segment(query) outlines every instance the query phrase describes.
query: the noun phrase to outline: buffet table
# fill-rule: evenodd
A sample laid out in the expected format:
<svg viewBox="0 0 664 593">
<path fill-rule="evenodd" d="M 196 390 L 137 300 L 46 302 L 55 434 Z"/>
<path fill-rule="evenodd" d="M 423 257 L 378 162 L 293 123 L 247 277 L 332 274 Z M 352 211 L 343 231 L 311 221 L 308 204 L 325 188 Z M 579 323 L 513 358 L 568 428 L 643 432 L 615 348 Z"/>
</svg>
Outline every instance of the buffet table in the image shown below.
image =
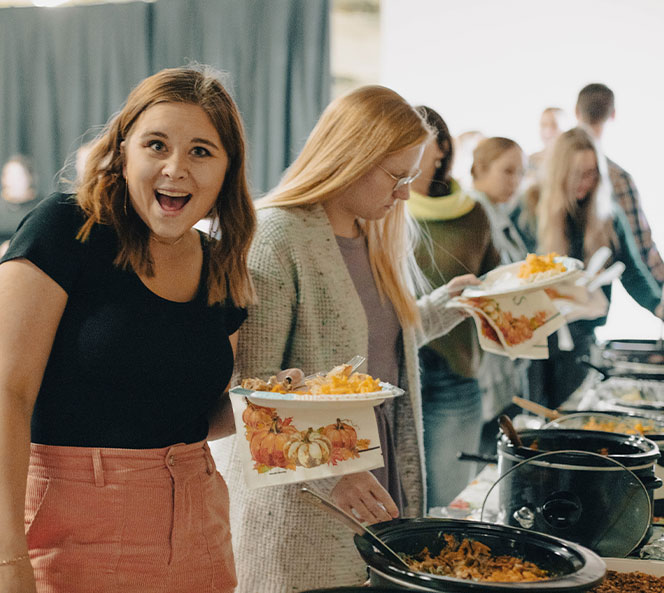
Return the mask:
<svg viewBox="0 0 664 593">
<path fill-rule="evenodd" d="M 446 507 L 434 507 L 429 510 L 429 517 L 464 519 L 479 521 L 494 522 L 498 521 L 498 509 L 497 496 L 487 497 L 492 487 L 499 478 L 498 466 L 494 463 L 488 463 L 478 474 L 472 482 Z M 653 525 L 652 534 L 645 545 L 641 546 L 637 551 L 631 553 L 630 557 L 654 560 L 664 560 L 664 518 L 656 517 Z M 589 407 L 596 408 L 597 401 L 592 396 L 597 390 L 600 380 L 597 373 L 592 370 L 582 385 L 561 408 L 568 410 L 577 410 Z M 540 428 L 542 424 L 547 421 L 535 416 L 524 414 L 514 418 L 513 422 L 517 430 Z"/>
<path fill-rule="evenodd" d="M 450 518 L 492 522 L 496 519 L 498 509 L 491 498 L 487 501 L 486 508 L 483 509 L 486 497 L 493 485 L 499 478 L 497 464 L 487 464 L 469 485 L 446 507 L 435 507 L 429 510 L 429 516 L 439 518 Z M 647 544 L 628 557 L 641 558 L 651 560 L 664 560 L 664 524 L 654 523 L 652 534 Z"/>
</svg>

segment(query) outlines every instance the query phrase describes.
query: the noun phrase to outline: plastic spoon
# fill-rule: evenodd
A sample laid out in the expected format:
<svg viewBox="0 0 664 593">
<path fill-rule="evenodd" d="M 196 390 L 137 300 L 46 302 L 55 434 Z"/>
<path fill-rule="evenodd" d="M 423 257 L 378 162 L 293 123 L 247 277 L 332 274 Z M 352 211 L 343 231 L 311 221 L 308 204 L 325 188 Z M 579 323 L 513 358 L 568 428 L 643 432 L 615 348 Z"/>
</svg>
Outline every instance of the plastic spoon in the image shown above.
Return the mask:
<svg viewBox="0 0 664 593">
<path fill-rule="evenodd" d="M 578 283 L 580 285 L 587 285 L 601 269 L 611 255 L 611 251 L 607 246 L 602 246 L 591 256 L 583 276 Z"/>
<path fill-rule="evenodd" d="M 310 502 L 324 509 L 347 526 L 356 533 L 367 537 L 375 547 L 391 560 L 407 570 L 411 570 L 402 557 L 393 550 L 381 539 L 356 519 L 322 495 L 306 487 L 302 487 L 301 492 L 306 498 Z"/>
<path fill-rule="evenodd" d="M 589 282 L 587 287 L 589 292 L 592 292 L 601 286 L 609 284 L 615 279 L 619 278 L 625 270 L 625 263 L 618 261 L 597 275 Z"/>
</svg>

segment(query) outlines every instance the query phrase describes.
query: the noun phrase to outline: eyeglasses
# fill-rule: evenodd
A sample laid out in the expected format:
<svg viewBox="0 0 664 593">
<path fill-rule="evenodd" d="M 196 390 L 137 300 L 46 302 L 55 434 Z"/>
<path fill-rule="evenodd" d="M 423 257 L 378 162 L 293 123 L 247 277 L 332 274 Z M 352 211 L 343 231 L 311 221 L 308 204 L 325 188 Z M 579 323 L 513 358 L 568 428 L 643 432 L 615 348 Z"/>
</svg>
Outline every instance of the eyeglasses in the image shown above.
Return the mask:
<svg viewBox="0 0 664 593">
<path fill-rule="evenodd" d="M 401 188 L 406 185 L 410 185 L 421 173 L 419 169 L 412 175 L 404 177 L 398 177 L 394 175 L 387 170 L 379 164 L 377 166 L 397 182 L 395 184 L 392 191 L 395 192 Z"/>
</svg>

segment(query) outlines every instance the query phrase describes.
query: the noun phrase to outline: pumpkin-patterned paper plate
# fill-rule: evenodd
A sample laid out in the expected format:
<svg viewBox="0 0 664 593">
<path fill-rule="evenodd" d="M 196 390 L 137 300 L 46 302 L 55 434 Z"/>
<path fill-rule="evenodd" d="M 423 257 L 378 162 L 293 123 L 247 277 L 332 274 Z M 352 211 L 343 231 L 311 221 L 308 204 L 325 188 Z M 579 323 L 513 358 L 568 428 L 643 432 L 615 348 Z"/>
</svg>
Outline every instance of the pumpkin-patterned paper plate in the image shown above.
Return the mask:
<svg viewBox="0 0 664 593">
<path fill-rule="evenodd" d="M 234 387 L 229 391 L 245 396 L 256 403 L 267 402 L 277 403 L 281 405 L 312 405 L 317 406 L 335 404 L 342 404 L 346 406 L 355 403 L 365 405 L 369 403 L 374 406 L 379 404 L 386 399 L 393 398 L 404 394 L 404 390 L 385 382 L 380 382 L 382 390 L 374 392 L 354 394 L 323 394 L 317 395 L 292 392 L 282 393 L 249 390 L 239 387 Z"/>
</svg>

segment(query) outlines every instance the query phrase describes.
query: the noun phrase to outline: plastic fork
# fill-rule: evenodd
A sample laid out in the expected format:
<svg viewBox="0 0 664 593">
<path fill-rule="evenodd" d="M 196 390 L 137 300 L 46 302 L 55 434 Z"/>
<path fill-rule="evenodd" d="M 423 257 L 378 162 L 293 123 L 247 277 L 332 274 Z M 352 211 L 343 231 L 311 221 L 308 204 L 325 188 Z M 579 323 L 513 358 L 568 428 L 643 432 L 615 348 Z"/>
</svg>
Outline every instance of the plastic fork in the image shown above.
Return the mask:
<svg viewBox="0 0 664 593">
<path fill-rule="evenodd" d="M 343 364 L 351 366 L 351 369 L 349 375 L 353 373 L 361 364 L 365 362 L 366 358 L 360 355 L 355 355 L 348 361 Z M 328 374 L 328 372 L 319 372 L 307 376 L 303 378 L 302 383 L 303 385 L 307 381 L 320 376 L 324 376 Z"/>
</svg>

